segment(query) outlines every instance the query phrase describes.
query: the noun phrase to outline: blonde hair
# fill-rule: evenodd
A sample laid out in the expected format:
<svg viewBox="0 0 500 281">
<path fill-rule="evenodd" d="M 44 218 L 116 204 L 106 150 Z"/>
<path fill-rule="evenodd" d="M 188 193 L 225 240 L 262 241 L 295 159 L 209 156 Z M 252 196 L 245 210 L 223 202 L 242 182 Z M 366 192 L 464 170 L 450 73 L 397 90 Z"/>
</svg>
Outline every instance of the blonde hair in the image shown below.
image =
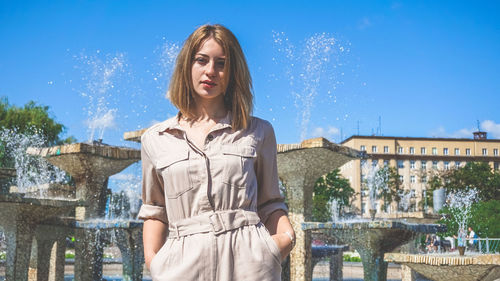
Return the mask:
<svg viewBox="0 0 500 281">
<path fill-rule="evenodd" d="M 195 55 L 205 41 L 211 38 L 215 40 L 223 49 L 225 56 L 224 73 L 226 73 L 223 83 L 227 86 L 224 95 L 224 104 L 227 110 L 231 111 L 232 115 L 232 124 L 233 130 L 245 129 L 249 124 L 253 106 L 252 81 L 246 60 L 240 45 L 233 33 L 225 27 L 216 23 L 215 25 L 204 25 L 196 29 L 186 40 L 176 60 L 175 68 L 170 82 L 168 94 L 170 100 L 180 111 L 183 116 L 189 119 L 197 118 L 194 113 L 195 101 L 192 95 L 195 93 L 193 84 L 191 71 Z"/>
</svg>

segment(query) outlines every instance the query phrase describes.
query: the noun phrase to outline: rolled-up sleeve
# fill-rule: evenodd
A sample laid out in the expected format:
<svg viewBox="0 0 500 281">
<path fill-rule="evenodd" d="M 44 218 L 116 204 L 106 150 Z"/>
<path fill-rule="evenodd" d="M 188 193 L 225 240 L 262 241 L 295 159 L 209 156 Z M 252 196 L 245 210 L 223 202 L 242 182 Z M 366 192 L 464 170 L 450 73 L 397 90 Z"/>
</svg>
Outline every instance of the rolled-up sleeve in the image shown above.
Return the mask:
<svg viewBox="0 0 500 281">
<path fill-rule="evenodd" d="M 161 177 L 157 172 L 150 156 L 147 151 L 146 145 L 143 138 L 141 144 L 142 178 L 142 204 L 137 218 L 144 220 L 149 219 L 157 219 L 167 224 L 168 222 L 165 206 L 165 199 L 163 183 Z"/>
<path fill-rule="evenodd" d="M 258 184 L 258 198 L 257 207 L 258 214 L 262 222 L 265 223 L 270 215 L 277 210 L 284 210 L 287 214 L 288 210 L 284 202 L 284 197 L 280 194 L 277 161 L 277 148 L 275 135 L 271 124 L 265 121 L 262 127 L 264 131 L 264 136 L 260 150 L 257 159 L 256 172 Z"/>
</svg>

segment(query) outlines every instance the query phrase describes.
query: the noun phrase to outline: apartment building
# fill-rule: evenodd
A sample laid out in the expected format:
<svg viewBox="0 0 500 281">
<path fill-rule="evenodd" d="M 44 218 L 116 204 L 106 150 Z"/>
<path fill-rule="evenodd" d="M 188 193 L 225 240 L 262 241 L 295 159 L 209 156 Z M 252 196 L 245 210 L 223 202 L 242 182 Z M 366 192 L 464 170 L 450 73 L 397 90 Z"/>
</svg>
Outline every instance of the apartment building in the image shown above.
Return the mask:
<svg viewBox="0 0 500 281">
<path fill-rule="evenodd" d="M 367 158 L 351 161 L 340 168 L 341 174 L 350 181 L 351 185 L 358 194 L 353 205 L 357 211 L 366 214 L 370 202 L 366 186 L 363 182 L 367 175 L 367 171 L 387 165 L 397 168 L 398 173 L 403 184 L 404 189 L 410 197 L 409 211 L 421 211 L 419 204 L 423 199 L 428 185 L 428 181 L 433 174 L 440 171 L 464 166 L 467 162 L 478 161 L 488 162 L 492 169 L 498 170 L 500 166 L 500 139 L 487 139 L 486 132 L 475 132 L 472 139 L 460 138 L 432 138 L 410 137 L 362 136 L 352 136 L 345 140 L 341 144 L 358 150 L 365 151 Z M 381 212 L 381 204 L 377 201 L 376 208 Z M 398 208 L 393 204 L 392 208 Z"/>
</svg>

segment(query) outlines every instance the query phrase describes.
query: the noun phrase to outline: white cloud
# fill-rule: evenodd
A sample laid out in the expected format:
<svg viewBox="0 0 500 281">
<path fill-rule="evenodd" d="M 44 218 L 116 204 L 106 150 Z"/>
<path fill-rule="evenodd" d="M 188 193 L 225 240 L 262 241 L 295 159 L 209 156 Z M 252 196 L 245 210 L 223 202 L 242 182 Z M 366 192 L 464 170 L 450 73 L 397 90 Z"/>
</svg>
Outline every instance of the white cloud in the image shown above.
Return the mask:
<svg viewBox="0 0 500 281">
<path fill-rule="evenodd" d="M 477 131 L 477 128 L 463 128 L 454 132 L 449 133 L 443 126 L 441 126 L 429 132 L 429 136 L 432 137 L 455 138 L 473 138 L 473 132 Z M 496 123 L 491 120 L 485 120 L 480 123 L 481 130 L 482 130 L 488 133 L 488 138 L 500 139 L 500 124 Z"/>
<path fill-rule="evenodd" d="M 482 130 L 486 131 L 490 136 L 488 137 L 493 138 L 500 139 L 500 124 L 498 124 L 491 120 L 486 120 L 482 122 L 481 121 L 481 126 Z"/>
<path fill-rule="evenodd" d="M 324 137 L 330 140 L 331 141 L 333 141 L 340 136 L 340 131 L 338 128 L 330 126 L 326 127 L 328 128 L 319 127 L 315 128 L 312 132 L 312 136 L 315 137 Z"/>
<path fill-rule="evenodd" d="M 367 28 L 371 26 L 372 24 L 369 18 L 367 17 L 365 17 L 361 19 L 358 23 L 358 29 L 362 30 Z"/>
<path fill-rule="evenodd" d="M 464 128 L 455 132 L 450 135 L 453 138 L 472 138 L 473 134 L 473 131 L 476 131 L 472 129 L 468 129 Z"/>
<path fill-rule="evenodd" d="M 441 126 L 429 132 L 429 136 L 432 137 L 446 137 L 447 134 L 445 128 Z"/>
<path fill-rule="evenodd" d="M 431 131 L 429 134 L 430 137 L 452 138 L 472 138 L 473 134 L 472 134 L 474 130 L 465 128 L 450 133 L 446 131 L 446 129 L 442 126 L 439 127 Z"/>
</svg>

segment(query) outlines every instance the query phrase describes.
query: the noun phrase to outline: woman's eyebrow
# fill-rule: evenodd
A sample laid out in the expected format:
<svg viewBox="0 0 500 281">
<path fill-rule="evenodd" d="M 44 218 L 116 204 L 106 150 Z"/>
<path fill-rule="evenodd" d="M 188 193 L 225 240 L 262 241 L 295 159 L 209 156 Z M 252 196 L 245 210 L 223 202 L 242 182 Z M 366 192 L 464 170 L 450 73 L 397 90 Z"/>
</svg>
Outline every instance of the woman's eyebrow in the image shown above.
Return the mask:
<svg viewBox="0 0 500 281">
<path fill-rule="evenodd" d="M 195 56 L 200 56 L 209 58 L 207 57 L 210 57 L 206 54 L 202 53 L 198 52 L 200 53 L 196 53 Z M 226 59 L 226 57 L 224 56 L 219 56 L 221 57 L 216 57 L 216 59 Z"/>
</svg>

